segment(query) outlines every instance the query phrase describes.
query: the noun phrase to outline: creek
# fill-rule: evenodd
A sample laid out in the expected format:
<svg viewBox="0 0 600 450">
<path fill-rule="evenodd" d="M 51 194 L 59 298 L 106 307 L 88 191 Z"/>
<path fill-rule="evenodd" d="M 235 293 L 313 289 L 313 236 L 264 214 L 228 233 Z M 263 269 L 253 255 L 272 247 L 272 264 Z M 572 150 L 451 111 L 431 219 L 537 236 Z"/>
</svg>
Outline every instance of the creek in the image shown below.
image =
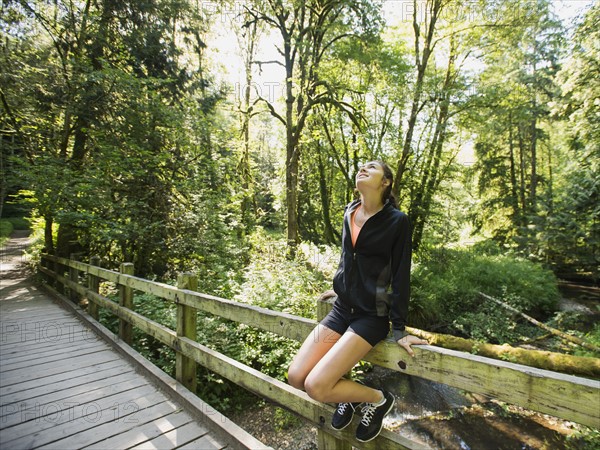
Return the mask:
<svg viewBox="0 0 600 450">
<path fill-rule="evenodd" d="M 414 441 L 419 442 L 433 449 L 489 450 L 523 450 L 546 449 L 557 450 L 566 449 L 565 442 L 567 436 L 573 432 L 573 424 L 545 415 L 520 408 L 479 395 L 473 394 L 441 384 L 381 368 L 376 366 L 367 376 L 366 384 L 391 391 L 396 395 L 395 407 L 385 420 L 385 426 Z"/>
</svg>

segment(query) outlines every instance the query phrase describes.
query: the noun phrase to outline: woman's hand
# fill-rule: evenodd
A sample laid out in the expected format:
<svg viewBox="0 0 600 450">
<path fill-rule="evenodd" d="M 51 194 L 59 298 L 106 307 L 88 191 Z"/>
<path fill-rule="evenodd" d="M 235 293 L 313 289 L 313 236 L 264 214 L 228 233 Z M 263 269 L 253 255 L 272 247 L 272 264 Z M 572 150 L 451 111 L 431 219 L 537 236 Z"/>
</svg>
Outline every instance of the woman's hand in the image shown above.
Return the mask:
<svg viewBox="0 0 600 450">
<path fill-rule="evenodd" d="M 415 356 L 414 352 L 411 347 L 413 345 L 427 345 L 428 341 L 413 335 L 406 335 L 397 341 L 398 344 L 405 349 L 410 356 L 413 357 Z"/>
</svg>

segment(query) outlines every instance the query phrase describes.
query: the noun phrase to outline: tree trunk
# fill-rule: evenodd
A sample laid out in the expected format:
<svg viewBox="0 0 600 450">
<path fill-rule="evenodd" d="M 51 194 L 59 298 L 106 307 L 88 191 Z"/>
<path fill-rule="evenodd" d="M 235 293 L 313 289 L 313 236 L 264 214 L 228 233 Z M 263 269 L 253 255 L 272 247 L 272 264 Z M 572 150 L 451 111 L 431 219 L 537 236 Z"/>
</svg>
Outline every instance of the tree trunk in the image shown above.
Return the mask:
<svg viewBox="0 0 600 450">
<path fill-rule="evenodd" d="M 456 48 L 451 38 L 450 48 L 450 52 L 446 74 L 441 94 L 443 98 L 440 104 L 439 112 L 435 129 L 430 146 L 430 160 L 426 165 L 422 182 L 420 187 L 421 191 L 419 198 L 420 206 L 417 210 L 416 217 L 410 217 L 414 225 L 413 234 L 413 249 L 417 250 L 421 242 L 425 226 L 431 207 L 435 191 L 439 183 L 439 171 L 444 142 L 445 143 L 447 123 L 449 117 L 450 95 L 449 91 L 454 79 L 454 64 L 456 56 Z"/>
<path fill-rule="evenodd" d="M 530 213 L 534 213 L 537 209 L 537 139 L 537 114 L 534 109 L 534 116 L 532 120 L 531 127 L 532 138 L 531 145 L 531 171 L 529 205 Z M 534 107 L 535 110 L 535 104 Z"/>
<path fill-rule="evenodd" d="M 286 146 L 286 192 L 287 214 L 287 240 L 290 258 L 295 256 L 297 246 L 299 242 L 298 207 L 298 182 L 299 160 L 299 150 L 296 146 L 293 138 L 288 137 L 288 142 Z"/>
<path fill-rule="evenodd" d="M 317 105 L 332 104 L 339 108 L 344 109 L 331 91 L 317 94 L 316 89 L 319 84 L 318 69 L 327 47 L 340 39 L 352 34 L 345 30 L 337 32 L 341 14 L 344 9 L 360 10 L 365 6 L 358 2 L 319 2 L 315 4 L 304 2 L 280 2 L 270 1 L 264 3 L 264 8 L 272 14 L 254 10 L 247 10 L 256 21 L 263 21 L 276 29 L 281 35 L 284 47 L 280 51 L 284 59 L 283 65 L 286 73 L 285 88 L 285 118 L 276 112 L 273 104 L 263 99 L 272 115 L 286 126 L 286 192 L 288 257 L 294 257 L 300 239 L 298 209 L 298 185 L 300 154 L 300 140 L 309 112 Z"/>
<path fill-rule="evenodd" d="M 54 246 L 52 229 L 53 227 L 53 217 L 49 214 L 44 215 L 44 241 L 46 253 L 50 254 L 54 254 L 55 251 Z"/>
<path fill-rule="evenodd" d="M 300 132 L 294 119 L 294 107 L 296 99 L 293 94 L 293 77 L 294 61 L 292 54 L 291 38 L 287 32 L 282 30 L 284 41 L 284 50 L 286 74 L 286 193 L 287 215 L 287 233 L 288 255 L 294 258 L 299 241 L 298 220 L 298 207 L 297 198 L 299 162 L 299 151 L 297 143 L 298 132 Z"/>
<path fill-rule="evenodd" d="M 518 197 L 518 190 L 516 174 L 516 165 L 514 151 L 514 142 L 513 129 L 512 112 L 509 112 L 509 149 L 510 171 L 511 193 L 511 204 L 513 211 L 513 223 L 516 223 L 516 221 L 519 216 L 519 210 L 518 206 L 519 202 Z"/>
<path fill-rule="evenodd" d="M 519 192 L 520 200 L 519 225 L 524 226 L 524 221 L 525 213 L 527 208 L 526 197 L 526 182 L 525 159 L 525 147 L 522 127 L 518 125 L 519 147 L 519 163 L 520 169 Z"/>
<path fill-rule="evenodd" d="M 428 340 L 429 344 L 446 348 L 475 354 L 500 360 L 507 360 L 529 366 L 547 370 L 581 376 L 600 378 L 600 358 L 582 357 L 546 351 L 534 350 L 529 350 L 513 347 L 507 344 L 501 345 L 489 344 L 453 336 L 429 332 L 413 328 L 407 327 L 407 331 L 411 334 Z"/>
<path fill-rule="evenodd" d="M 84 83 L 78 87 L 78 92 L 72 93 L 72 103 L 67 106 L 63 127 L 63 134 L 60 151 L 61 156 L 75 171 L 79 171 L 83 165 L 88 152 L 89 128 L 95 117 L 102 108 L 98 104 L 98 99 L 102 97 L 102 92 L 94 78 L 84 74 L 86 78 Z M 78 44 L 75 48 L 74 60 L 83 60 L 88 59 L 94 71 L 102 71 L 102 59 L 104 55 L 104 42 L 100 40 L 95 40 L 88 50 L 88 54 L 84 54 L 85 47 L 83 44 L 88 38 L 87 22 L 91 1 L 87 0 L 85 6 L 84 13 L 81 20 L 81 27 L 78 37 Z M 72 254 L 80 253 L 83 249 L 79 242 L 78 230 L 70 223 L 60 223 L 57 234 L 56 251 L 57 256 L 68 257 Z M 106 7 L 102 13 L 102 18 L 99 25 L 101 30 L 105 28 L 110 18 Z M 68 158 L 68 147 L 70 140 L 71 121 L 73 124 L 73 145 L 70 158 Z M 70 109 L 81 112 L 77 115 L 71 115 Z M 104 31 L 99 31 L 100 36 L 104 35 Z M 79 70 L 76 66 L 75 70 L 76 74 Z"/>
<path fill-rule="evenodd" d="M 399 197 L 400 189 L 402 185 L 403 177 L 412 152 L 412 143 L 418 116 L 422 108 L 422 102 L 423 86 L 425 74 L 432 51 L 433 38 L 436 24 L 440 13 L 443 7 L 443 2 L 439 0 L 434 0 L 428 1 L 426 7 L 430 13 L 425 34 L 424 48 L 421 55 L 420 48 L 421 31 L 418 21 L 418 12 L 421 7 L 415 0 L 413 2 L 413 27 L 415 38 L 415 63 L 417 70 L 417 74 L 410 113 L 407 125 L 406 135 L 402 149 L 402 153 L 397 166 L 394 182 L 392 189 L 397 198 Z"/>
<path fill-rule="evenodd" d="M 242 221 L 247 229 L 251 226 L 256 216 L 256 206 L 254 193 L 252 190 L 252 176 L 250 164 L 250 126 L 251 112 L 250 108 L 251 92 L 250 93 L 253 80 L 252 71 L 252 65 L 255 54 L 255 49 L 257 37 L 257 23 L 255 22 L 248 27 L 248 36 L 245 58 L 245 83 L 243 95 L 242 114 L 242 135 L 243 139 L 242 148 L 242 153 L 238 167 L 238 170 L 241 176 L 241 184 L 243 195 L 241 205 L 241 211 Z"/>
<path fill-rule="evenodd" d="M 559 330 L 548 326 L 531 317 L 508 304 L 500 300 L 480 292 L 479 295 L 488 300 L 492 301 L 508 310 L 517 314 L 536 326 L 549 332 L 553 335 L 561 337 L 561 338 L 581 346 L 589 350 L 600 353 L 600 347 L 595 345 L 575 336 L 570 335 Z"/>
<path fill-rule="evenodd" d="M 318 161 L 320 194 L 322 209 L 324 228 L 324 234 L 327 242 L 332 243 L 337 242 L 339 238 L 334 231 L 331 221 L 330 212 L 330 203 L 327 179 L 320 150 L 317 155 Z"/>
</svg>

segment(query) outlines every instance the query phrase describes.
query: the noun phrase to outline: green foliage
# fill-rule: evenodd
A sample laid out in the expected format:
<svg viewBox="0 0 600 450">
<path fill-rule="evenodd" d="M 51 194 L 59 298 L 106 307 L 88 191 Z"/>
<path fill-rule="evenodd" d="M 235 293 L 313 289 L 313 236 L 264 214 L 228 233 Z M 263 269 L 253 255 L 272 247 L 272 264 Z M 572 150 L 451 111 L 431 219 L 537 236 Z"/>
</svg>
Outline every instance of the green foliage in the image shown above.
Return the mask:
<svg viewBox="0 0 600 450">
<path fill-rule="evenodd" d="M 124 260 L 133 261 L 138 275 L 171 278 L 177 270 L 200 273 L 205 291 L 230 298 L 235 292 L 248 257 L 247 237 L 258 223 L 272 230 L 284 230 L 289 187 L 280 179 L 288 169 L 298 178 L 298 230 L 302 238 L 314 243 L 338 243 L 342 210 L 353 194 L 353 175 L 360 160 L 382 158 L 397 169 L 399 201 L 415 225 L 414 245 L 435 246 L 464 234 L 465 211 L 470 211 L 476 230 L 521 250 L 524 256 L 546 263 L 558 271 L 598 277 L 598 113 L 597 38 L 598 6 L 590 7 L 569 44 L 545 0 L 526 12 L 513 0 L 478 5 L 466 11 L 460 2 L 436 2 L 440 14 L 426 15 L 416 29 L 409 20 L 392 26 L 383 23 L 378 1 L 343 1 L 324 9 L 308 3 L 249 4 L 247 19 L 278 15 L 307 21 L 306 36 L 293 27 L 289 38 L 298 56 L 292 69 L 294 105 L 289 124 L 299 167 L 292 168 L 282 151 L 289 139 L 253 91 L 248 104 L 240 106 L 221 75 L 209 27 L 222 27 L 217 14 L 206 16 L 196 3 L 178 0 L 138 2 L 90 3 L 86 10 L 76 3 L 60 6 L 47 2 L 8 2 L 0 14 L 2 38 L 0 85 L 2 96 L 2 197 L 9 198 L 18 188 L 31 190 L 38 213 L 58 234 L 45 233 L 46 248 L 67 255 L 73 250 L 88 256 L 96 253 L 113 266 Z M 472 198 L 459 194 L 456 185 L 467 170 L 453 163 L 467 140 L 475 143 L 476 157 Z M 277 90 L 256 87 L 283 119 Z M 483 64 L 475 73 L 468 69 L 473 56 Z M 560 120 L 568 131 L 558 135 L 551 132 Z M 561 52 L 569 47 L 569 58 L 560 70 Z M 238 123 L 241 117 L 249 119 L 243 130 Z M 242 165 L 239 148 L 246 148 Z M 244 166 L 242 181 L 237 169 Z"/>
<path fill-rule="evenodd" d="M 30 228 L 30 222 L 28 219 L 21 217 L 9 217 L 11 218 L 7 218 L 13 225 L 14 230 L 29 230 Z"/>
<path fill-rule="evenodd" d="M 203 292 L 230 299 L 235 293 L 242 269 L 248 260 L 249 245 L 243 235 L 243 229 L 238 219 L 237 213 L 232 206 L 223 204 L 222 200 L 226 194 L 215 188 L 215 192 L 203 191 L 190 195 L 190 201 L 182 204 L 173 205 L 173 212 L 166 241 L 168 266 L 167 276 L 174 278 L 178 272 L 194 272 L 199 278 L 199 289 Z"/>
<path fill-rule="evenodd" d="M 568 186 L 557 197 L 554 207 L 554 213 L 548 218 L 546 228 L 539 235 L 539 244 L 554 270 L 567 276 L 578 275 L 586 277 L 596 281 L 600 278 L 600 201 L 600 166 L 598 158 L 589 153 L 582 156 L 579 164 L 572 164 L 566 177 L 569 182 Z"/>
<path fill-rule="evenodd" d="M 415 267 L 412 278 L 413 282 L 411 316 L 415 316 L 415 320 L 409 319 L 410 323 L 430 329 L 432 325 L 442 325 L 452 331 L 477 339 L 490 342 L 512 342 L 528 331 L 512 319 L 510 313 L 482 298 L 477 292 L 481 292 L 499 299 L 532 316 L 542 318 L 547 316 L 555 310 L 559 296 L 556 281 L 552 273 L 538 265 L 519 257 L 478 254 L 468 250 L 456 250 L 440 249 L 429 252 Z M 418 317 L 419 310 L 429 311 L 425 317 Z"/>
<path fill-rule="evenodd" d="M 0 247 L 3 247 L 5 243 L 9 238 L 13 230 L 13 226 L 11 222 L 5 219 L 0 219 Z"/>
<path fill-rule="evenodd" d="M 597 306 L 598 310 L 595 315 L 572 313 L 559 313 L 555 319 L 561 330 L 567 330 L 569 334 L 574 335 L 595 346 L 600 349 L 600 323 L 598 320 L 600 313 L 600 306 Z M 579 356 L 600 358 L 600 352 L 588 349 L 578 346 L 571 346 L 565 347 L 564 345 L 558 350 L 566 353 L 570 353 Z"/>
<path fill-rule="evenodd" d="M 285 382 L 288 367 L 291 359 L 299 347 L 298 343 L 269 332 L 256 330 L 245 325 L 231 322 L 211 317 L 204 317 L 199 322 L 198 341 L 261 372 Z"/>
<path fill-rule="evenodd" d="M 302 245 L 295 260 L 289 260 L 286 256 L 285 238 L 280 234 L 270 234 L 259 228 L 249 239 L 252 246 L 250 262 L 243 271 L 242 275 L 231 280 L 239 279 L 241 283 L 230 288 L 238 291 L 235 300 L 266 308 L 311 318 L 315 317 L 315 302 L 318 296 L 330 286 L 330 281 L 338 256 L 330 248 Z M 198 316 L 197 341 L 268 375 L 285 381 L 289 363 L 299 347 L 299 343 L 270 332 L 257 330 L 251 327 L 200 312 Z M 222 410 L 236 407 L 237 403 L 247 401 L 247 395 L 232 383 L 209 371 L 200 368 L 198 375 L 198 394 L 209 403 Z M 134 299 L 134 311 L 173 330 L 176 326 L 176 307 L 171 303 L 149 294 L 135 294 Z M 175 365 L 174 352 L 156 340 L 134 328 L 134 348 L 170 375 L 174 375 Z M 115 333 L 118 328 L 118 319 L 102 310 L 101 321 Z M 109 290 L 105 294 L 116 300 L 115 293 Z M 227 267 L 225 261 L 214 261 Z M 288 421 L 282 417 L 282 427 Z"/>
<path fill-rule="evenodd" d="M 583 339 L 599 348 L 600 348 L 600 323 L 596 323 L 596 324 L 592 330 L 582 336 Z M 574 353 L 579 356 L 592 356 L 598 358 L 600 355 L 598 352 L 592 352 L 588 350 L 584 349 L 579 349 Z"/>
<path fill-rule="evenodd" d="M 600 446 L 600 430 L 585 427 L 581 427 L 581 429 L 572 434 L 567 436 L 566 445 L 567 450 L 597 450 Z"/>
<path fill-rule="evenodd" d="M 133 340 L 134 348 L 168 374 L 175 377 L 175 352 L 156 339 L 134 328 L 134 336 Z M 173 330 L 176 330 L 176 307 L 173 303 L 150 294 L 139 294 L 134 296 L 134 310 L 144 316 Z"/>
<path fill-rule="evenodd" d="M 332 272 L 339 255 L 334 256 L 334 251 L 325 247 L 319 247 L 306 244 L 301 246 L 295 259 L 291 260 L 287 258 L 285 240 L 282 234 L 269 233 L 258 227 L 249 239 L 252 248 L 249 258 L 250 262 L 244 270 L 234 299 L 249 304 L 315 319 L 316 300 L 321 293 L 330 288 Z M 300 344 L 271 332 L 258 330 L 245 325 L 209 316 L 203 315 L 199 318 L 198 341 L 274 378 L 286 381 L 288 367 Z M 229 385 L 223 381 L 223 389 Z M 236 396 L 240 396 L 241 392 L 236 392 Z"/>
<path fill-rule="evenodd" d="M 540 235 L 540 245 L 555 270 L 567 276 L 575 275 L 588 277 L 597 282 L 600 276 L 600 185 L 600 105 L 597 100 L 600 95 L 600 71 L 598 64 L 600 53 L 597 43 L 600 38 L 600 32 L 597 25 L 600 20 L 600 6 L 596 2 L 584 16 L 575 33 L 570 54 L 557 77 L 561 87 L 562 98 L 553 104 L 556 116 L 564 121 L 555 140 L 565 146 L 559 167 L 561 175 L 553 200 L 548 205 L 547 227 Z"/>
<path fill-rule="evenodd" d="M 30 226 L 29 221 L 23 218 L 19 217 L 9 217 L 11 218 L 0 219 L 0 246 L 3 246 L 5 241 L 9 238 L 14 230 L 29 230 Z"/>
<path fill-rule="evenodd" d="M 301 247 L 296 258 L 292 260 L 286 258 L 286 241 L 279 235 L 269 235 L 262 228 L 258 228 L 248 239 L 252 247 L 252 253 L 250 263 L 244 270 L 243 281 L 235 298 L 239 301 L 279 311 L 311 318 L 315 318 L 315 300 L 321 293 L 330 288 L 331 280 L 325 275 L 332 275 L 332 263 L 337 264 L 339 255 L 334 255 L 328 247 L 319 247 L 306 244 Z"/>
<path fill-rule="evenodd" d="M 275 429 L 278 431 L 280 431 L 292 428 L 297 427 L 302 424 L 302 420 L 296 415 L 284 409 L 276 407 L 274 413 L 274 417 L 273 417 Z"/>
<path fill-rule="evenodd" d="M 0 219 L 0 238 L 9 238 L 12 233 L 14 228 L 13 224 L 10 220 L 6 219 Z"/>
<path fill-rule="evenodd" d="M 156 339 L 144 333 L 140 330 L 134 327 L 133 330 L 133 348 L 150 361 L 159 367 L 170 376 L 175 377 L 175 352 Z M 175 305 L 167 301 L 150 294 L 134 294 L 134 310 L 143 316 L 169 328 L 175 331 L 176 325 Z M 119 325 L 119 318 L 104 308 L 100 308 L 100 322 L 114 333 L 118 333 Z M 118 297 L 110 286 L 104 286 L 104 290 L 103 294 L 113 301 L 118 302 Z"/>
<path fill-rule="evenodd" d="M 46 233 L 46 248 L 63 256 L 76 252 L 86 256 L 98 255 L 115 266 L 122 261 L 134 262 L 137 275 L 162 275 L 172 268 L 171 262 L 181 255 L 174 242 L 193 236 L 177 236 L 177 213 L 203 192 L 214 191 L 219 201 L 197 205 L 213 211 L 229 203 L 226 176 L 236 169 L 228 160 L 225 164 L 231 170 L 221 171 L 227 151 L 219 129 L 214 118 L 216 105 L 223 99 L 224 90 L 200 69 L 191 67 L 195 58 L 192 52 L 186 56 L 187 66 L 180 59 L 182 52 L 204 45 L 199 36 L 205 27 L 197 9 L 187 2 L 169 1 L 94 3 L 82 11 L 74 4 L 63 7 L 40 2 L 25 6 L 12 3 L 2 10 L 2 75 L 0 79 L 4 108 L 1 125 L 11 131 L 11 170 L 21 175 L 21 183 L 32 191 L 38 213 L 51 227 L 55 222 L 60 226 L 54 243 Z M 186 17 L 186 27 L 174 26 L 182 15 Z"/>
</svg>

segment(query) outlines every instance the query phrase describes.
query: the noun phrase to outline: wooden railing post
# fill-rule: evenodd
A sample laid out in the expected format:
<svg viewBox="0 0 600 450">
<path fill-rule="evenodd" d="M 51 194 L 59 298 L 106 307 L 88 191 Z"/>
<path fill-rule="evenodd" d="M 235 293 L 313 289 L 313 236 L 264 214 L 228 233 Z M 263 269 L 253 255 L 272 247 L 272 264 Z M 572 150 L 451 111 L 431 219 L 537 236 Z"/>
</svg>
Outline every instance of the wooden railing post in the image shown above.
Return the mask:
<svg viewBox="0 0 600 450">
<path fill-rule="evenodd" d="M 63 283 L 59 281 L 58 277 L 60 276 L 64 277 L 65 271 L 65 266 L 56 261 L 54 263 L 54 271 L 55 275 L 54 284 L 55 289 L 61 294 L 65 295 L 66 291 L 66 287 Z"/>
<path fill-rule="evenodd" d="M 176 331 L 178 337 L 185 337 L 195 341 L 197 337 L 197 312 L 195 308 L 177 303 L 177 327 Z M 197 385 L 196 372 L 196 362 L 191 358 L 185 356 L 178 351 L 176 354 L 176 379 L 189 389 L 191 392 L 195 393 Z M 187 273 L 178 274 L 177 287 L 180 289 L 186 289 L 196 291 L 198 290 L 198 283 L 197 276 Z"/>
<path fill-rule="evenodd" d="M 326 298 L 320 298 L 317 302 L 316 311 L 317 321 L 321 322 L 320 321 L 324 319 L 326 315 L 330 312 L 333 307 L 333 304 L 336 298 L 337 297 L 328 297 Z"/>
<path fill-rule="evenodd" d="M 43 267 L 51 271 L 53 271 L 54 266 L 52 262 L 47 258 L 45 253 L 41 253 L 40 265 Z M 54 277 L 46 273 L 43 273 L 43 278 L 48 286 L 54 287 L 55 285 L 54 281 Z"/>
<path fill-rule="evenodd" d="M 341 439 L 329 433 L 324 428 L 318 428 L 318 450 L 352 450 L 352 446 L 350 442 Z M 317 321 L 322 321 L 332 308 L 336 297 L 322 297 L 317 302 L 316 309 Z"/>
<path fill-rule="evenodd" d="M 133 289 L 119 284 L 119 304 L 124 307 L 133 310 Z M 129 345 L 131 345 L 133 338 L 133 330 L 132 325 L 123 319 L 119 319 L 119 336 L 123 341 Z M 134 267 L 133 263 L 122 263 L 120 266 L 120 273 L 129 275 L 133 275 L 134 271 Z"/>
<path fill-rule="evenodd" d="M 100 281 L 99 277 L 88 273 L 88 288 L 95 293 L 99 293 L 99 287 Z M 98 305 L 94 302 L 88 299 L 88 312 L 95 320 L 99 320 L 99 314 Z M 99 256 L 94 256 L 90 258 L 90 265 L 95 266 L 99 266 L 100 260 Z"/>
<path fill-rule="evenodd" d="M 79 272 L 76 268 L 69 266 L 68 270 L 69 274 L 69 280 L 73 283 L 78 284 L 79 280 Z M 79 299 L 79 295 L 77 293 L 74 289 L 68 288 L 68 296 L 70 300 L 74 303 L 78 303 Z M 69 258 L 72 261 L 76 261 L 77 256 L 75 254 L 71 254 Z"/>
</svg>

